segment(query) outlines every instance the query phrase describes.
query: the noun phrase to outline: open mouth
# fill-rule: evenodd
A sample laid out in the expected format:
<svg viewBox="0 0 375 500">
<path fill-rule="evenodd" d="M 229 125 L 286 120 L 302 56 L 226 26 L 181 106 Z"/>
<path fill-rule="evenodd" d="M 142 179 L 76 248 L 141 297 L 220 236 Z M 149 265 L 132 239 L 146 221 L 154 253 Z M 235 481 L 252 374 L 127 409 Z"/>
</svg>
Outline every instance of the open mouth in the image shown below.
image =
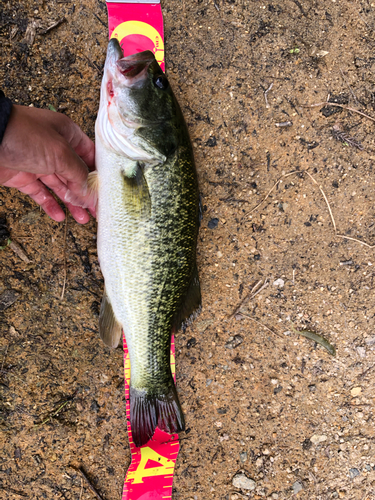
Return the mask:
<svg viewBox="0 0 375 500">
<path fill-rule="evenodd" d="M 155 60 L 154 54 L 150 51 L 145 51 L 139 53 L 128 56 L 118 60 L 116 63 L 118 69 L 125 77 L 129 78 L 133 78 L 143 72 L 143 70 L 147 69 L 150 64 Z"/>
</svg>

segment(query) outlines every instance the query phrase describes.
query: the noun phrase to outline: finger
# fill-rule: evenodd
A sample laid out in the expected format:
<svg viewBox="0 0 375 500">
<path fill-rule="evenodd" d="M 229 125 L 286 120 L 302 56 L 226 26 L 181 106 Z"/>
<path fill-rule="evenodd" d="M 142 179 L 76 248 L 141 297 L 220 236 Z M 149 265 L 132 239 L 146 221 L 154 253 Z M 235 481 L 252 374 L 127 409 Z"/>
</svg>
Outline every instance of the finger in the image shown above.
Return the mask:
<svg viewBox="0 0 375 500">
<path fill-rule="evenodd" d="M 56 150 L 55 166 L 55 174 L 64 179 L 68 189 L 74 193 L 77 197 L 85 197 L 87 190 L 87 177 L 89 172 L 87 166 L 71 147 L 69 144 L 64 141 L 60 145 Z"/>
<path fill-rule="evenodd" d="M 65 138 L 77 155 L 81 157 L 91 171 L 95 169 L 95 146 L 93 142 L 80 128 L 78 125 L 69 118 L 64 115 L 59 115 L 61 118 L 57 131 Z"/>
<path fill-rule="evenodd" d="M 55 221 L 60 222 L 65 219 L 65 213 L 43 183 L 37 180 L 27 185 L 22 187 L 18 187 L 19 191 L 29 195 L 36 203 L 40 205 L 45 212 Z"/>
<path fill-rule="evenodd" d="M 94 207 L 90 207 L 92 208 L 88 208 L 89 211 L 94 218 L 98 217 L 97 216 L 96 212 L 96 208 Z"/>
<path fill-rule="evenodd" d="M 80 207 L 75 206 L 69 203 L 66 204 L 66 205 L 71 214 L 76 221 L 80 224 L 86 224 L 90 219 L 90 217 L 86 210 L 85 210 Z"/>
<path fill-rule="evenodd" d="M 69 191 L 66 184 L 56 175 L 51 175 L 47 176 L 40 177 L 40 180 L 51 189 L 52 189 L 57 196 L 64 202 L 75 220 L 80 224 L 84 224 L 88 222 L 90 218 L 88 214 L 85 210 L 80 207 L 64 201 L 66 193 Z"/>
</svg>

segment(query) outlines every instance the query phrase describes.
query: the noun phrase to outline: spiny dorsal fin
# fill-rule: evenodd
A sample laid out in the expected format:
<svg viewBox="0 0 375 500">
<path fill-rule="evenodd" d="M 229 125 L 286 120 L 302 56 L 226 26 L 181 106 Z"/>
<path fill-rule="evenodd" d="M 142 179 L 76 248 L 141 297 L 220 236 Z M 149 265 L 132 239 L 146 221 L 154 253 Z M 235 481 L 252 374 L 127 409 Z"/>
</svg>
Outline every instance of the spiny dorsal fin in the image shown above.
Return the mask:
<svg viewBox="0 0 375 500">
<path fill-rule="evenodd" d="M 182 306 L 176 315 L 173 324 L 172 332 L 176 332 L 180 329 L 183 324 L 189 323 L 190 320 L 194 319 L 194 316 L 200 312 L 201 302 L 201 295 L 199 279 L 197 265 L 195 263 L 191 278 L 187 292 L 183 301 Z"/>
<path fill-rule="evenodd" d="M 120 323 L 115 318 L 111 304 L 105 290 L 104 291 L 100 310 L 99 319 L 99 331 L 100 337 L 106 345 L 112 348 L 117 348 L 121 339 L 122 328 Z"/>
</svg>

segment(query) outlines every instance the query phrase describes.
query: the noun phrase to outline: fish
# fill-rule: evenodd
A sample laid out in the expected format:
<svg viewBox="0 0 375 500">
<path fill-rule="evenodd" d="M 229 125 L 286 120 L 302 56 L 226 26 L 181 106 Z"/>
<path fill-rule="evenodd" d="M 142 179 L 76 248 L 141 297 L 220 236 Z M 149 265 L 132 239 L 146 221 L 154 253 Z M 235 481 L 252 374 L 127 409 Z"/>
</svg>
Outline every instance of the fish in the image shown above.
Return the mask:
<svg viewBox="0 0 375 500">
<path fill-rule="evenodd" d="M 118 39 L 111 39 L 108 46 L 101 88 L 100 104 L 95 127 L 96 159 L 95 186 L 98 198 L 96 210 L 98 227 L 97 240 L 98 256 L 105 286 L 99 317 L 99 333 L 106 346 L 116 348 L 120 342 L 123 329 L 128 348 L 131 368 L 130 381 L 130 418 L 133 442 L 139 447 L 149 441 L 154 434 L 156 427 L 171 434 L 183 431 L 186 426 L 170 368 L 170 353 L 171 335 L 198 312 L 201 306 L 201 295 L 196 256 L 200 208 L 198 180 L 189 133 L 180 107 L 168 81 L 151 51 L 145 51 L 124 57 Z"/>
</svg>

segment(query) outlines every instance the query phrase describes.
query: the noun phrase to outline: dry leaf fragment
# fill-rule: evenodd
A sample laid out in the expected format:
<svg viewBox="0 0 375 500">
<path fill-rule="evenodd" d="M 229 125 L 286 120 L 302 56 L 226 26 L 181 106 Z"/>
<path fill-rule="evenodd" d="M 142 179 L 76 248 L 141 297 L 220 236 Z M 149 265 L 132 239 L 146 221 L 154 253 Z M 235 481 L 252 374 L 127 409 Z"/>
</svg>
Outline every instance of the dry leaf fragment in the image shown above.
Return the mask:
<svg viewBox="0 0 375 500">
<path fill-rule="evenodd" d="M 41 27 L 41 22 L 42 21 L 31 18 L 33 19 L 30 19 L 26 29 L 25 38 L 21 41 L 31 46 L 34 42 L 36 34 L 36 30 Z"/>
<path fill-rule="evenodd" d="M 26 263 L 30 263 L 31 262 L 19 244 L 14 241 L 9 242 L 9 246 L 16 255 L 22 260 Z"/>
</svg>

